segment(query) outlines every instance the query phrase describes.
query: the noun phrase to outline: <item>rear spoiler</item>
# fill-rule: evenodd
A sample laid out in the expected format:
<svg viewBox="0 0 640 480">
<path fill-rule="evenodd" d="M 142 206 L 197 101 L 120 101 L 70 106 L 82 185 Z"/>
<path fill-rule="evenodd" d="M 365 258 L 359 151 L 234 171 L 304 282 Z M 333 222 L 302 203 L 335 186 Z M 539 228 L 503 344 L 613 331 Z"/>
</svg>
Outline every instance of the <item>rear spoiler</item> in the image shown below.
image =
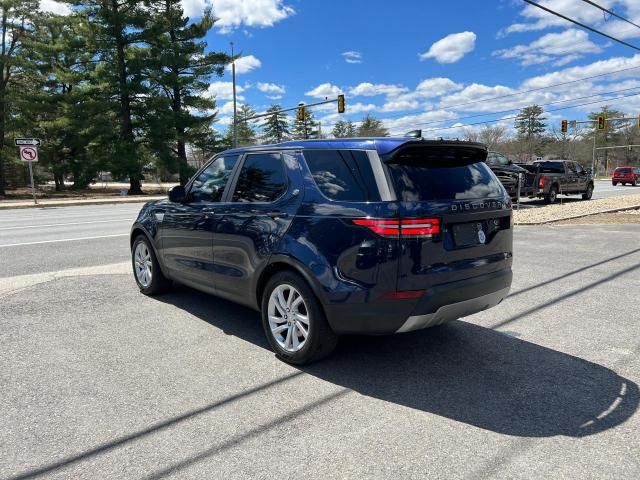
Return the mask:
<svg viewBox="0 0 640 480">
<path fill-rule="evenodd" d="M 419 158 L 427 162 L 449 163 L 456 164 L 466 164 L 486 161 L 488 151 L 486 145 L 481 143 L 465 141 L 447 140 L 424 140 L 408 141 L 380 158 L 386 163 L 392 163 Z"/>
</svg>

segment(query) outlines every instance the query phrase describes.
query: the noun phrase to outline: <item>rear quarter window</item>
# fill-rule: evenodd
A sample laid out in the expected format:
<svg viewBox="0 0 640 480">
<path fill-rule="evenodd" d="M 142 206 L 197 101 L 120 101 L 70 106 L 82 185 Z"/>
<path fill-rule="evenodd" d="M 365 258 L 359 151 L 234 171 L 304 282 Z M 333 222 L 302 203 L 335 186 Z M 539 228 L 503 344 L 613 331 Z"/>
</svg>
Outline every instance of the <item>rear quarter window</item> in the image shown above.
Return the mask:
<svg viewBox="0 0 640 480">
<path fill-rule="evenodd" d="M 371 166 L 369 157 L 365 151 L 357 150 L 305 150 L 303 154 L 308 167 L 317 186 L 324 196 L 335 201 L 352 201 L 357 202 L 380 201 L 380 195 Z"/>
</svg>

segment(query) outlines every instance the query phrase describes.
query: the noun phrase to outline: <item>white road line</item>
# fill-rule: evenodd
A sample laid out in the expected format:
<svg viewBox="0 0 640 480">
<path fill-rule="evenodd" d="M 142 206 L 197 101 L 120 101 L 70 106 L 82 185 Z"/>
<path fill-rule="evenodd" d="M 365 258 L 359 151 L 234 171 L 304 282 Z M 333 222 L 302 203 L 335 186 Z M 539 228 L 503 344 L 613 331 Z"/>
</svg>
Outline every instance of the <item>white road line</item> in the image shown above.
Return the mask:
<svg viewBox="0 0 640 480">
<path fill-rule="evenodd" d="M 123 234 L 118 234 L 98 236 L 85 237 L 66 239 L 50 240 L 31 242 L 8 244 L 0 245 L 0 248 L 5 247 L 10 247 L 31 245 L 52 243 L 76 241 L 97 239 L 106 238 L 120 237 L 125 236 L 129 236 L 129 233 L 125 233 Z"/>
<path fill-rule="evenodd" d="M 33 228 L 48 227 L 53 227 L 73 225 L 79 225 L 94 224 L 103 223 L 128 222 L 133 220 L 129 217 L 120 219 L 104 220 L 100 221 L 78 222 L 54 224 L 31 225 L 25 226 L 0 227 L 0 230 L 29 229 Z"/>
</svg>

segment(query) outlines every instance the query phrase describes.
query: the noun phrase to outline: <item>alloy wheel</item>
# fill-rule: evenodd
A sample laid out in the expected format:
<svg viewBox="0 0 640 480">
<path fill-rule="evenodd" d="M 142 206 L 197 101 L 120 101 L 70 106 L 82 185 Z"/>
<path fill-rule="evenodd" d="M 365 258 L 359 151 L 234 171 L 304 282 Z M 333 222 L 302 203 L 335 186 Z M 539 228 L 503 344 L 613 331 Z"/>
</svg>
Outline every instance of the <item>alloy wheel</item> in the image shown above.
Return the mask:
<svg viewBox="0 0 640 480">
<path fill-rule="evenodd" d="M 136 278 L 143 288 L 148 288 L 152 280 L 152 261 L 151 254 L 147 245 L 143 242 L 139 242 L 136 246 L 134 253 L 134 261 Z"/>
<path fill-rule="evenodd" d="M 307 340 L 309 333 L 309 312 L 303 297 L 297 289 L 288 284 L 279 284 L 272 292 L 269 299 L 268 308 L 268 320 L 271 333 L 279 346 L 288 352 L 297 352 L 303 348 Z"/>
</svg>

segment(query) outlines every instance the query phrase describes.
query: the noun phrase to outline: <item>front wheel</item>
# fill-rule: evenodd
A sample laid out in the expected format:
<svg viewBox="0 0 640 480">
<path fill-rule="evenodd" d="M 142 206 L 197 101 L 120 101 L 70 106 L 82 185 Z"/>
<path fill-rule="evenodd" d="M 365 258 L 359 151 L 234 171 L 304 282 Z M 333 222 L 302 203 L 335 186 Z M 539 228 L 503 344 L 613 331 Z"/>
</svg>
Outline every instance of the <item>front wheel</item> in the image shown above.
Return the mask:
<svg viewBox="0 0 640 480">
<path fill-rule="evenodd" d="M 299 365 L 305 364 L 318 360 L 331 354 L 337 345 L 338 337 L 329 326 L 321 306 L 308 284 L 297 274 L 290 272 L 280 272 L 273 276 L 269 281 L 265 289 L 262 301 L 261 310 L 263 327 L 268 340 L 272 348 L 278 357 L 289 363 Z"/>
<path fill-rule="evenodd" d="M 612 182 L 613 187 L 614 186 L 617 186 L 618 182 L 614 182 L 616 181 Z"/>
<path fill-rule="evenodd" d="M 152 247 L 147 237 L 143 235 L 139 235 L 135 240 L 132 246 L 132 263 L 135 280 L 138 285 L 140 292 L 146 295 L 155 295 L 163 292 L 170 286 L 171 282 L 163 274 Z"/>
<path fill-rule="evenodd" d="M 587 190 L 582 195 L 582 199 L 585 200 L 590 200 L 592 197 L 594 187 L 591 183 L 587 186 Z"/>
</svg>

